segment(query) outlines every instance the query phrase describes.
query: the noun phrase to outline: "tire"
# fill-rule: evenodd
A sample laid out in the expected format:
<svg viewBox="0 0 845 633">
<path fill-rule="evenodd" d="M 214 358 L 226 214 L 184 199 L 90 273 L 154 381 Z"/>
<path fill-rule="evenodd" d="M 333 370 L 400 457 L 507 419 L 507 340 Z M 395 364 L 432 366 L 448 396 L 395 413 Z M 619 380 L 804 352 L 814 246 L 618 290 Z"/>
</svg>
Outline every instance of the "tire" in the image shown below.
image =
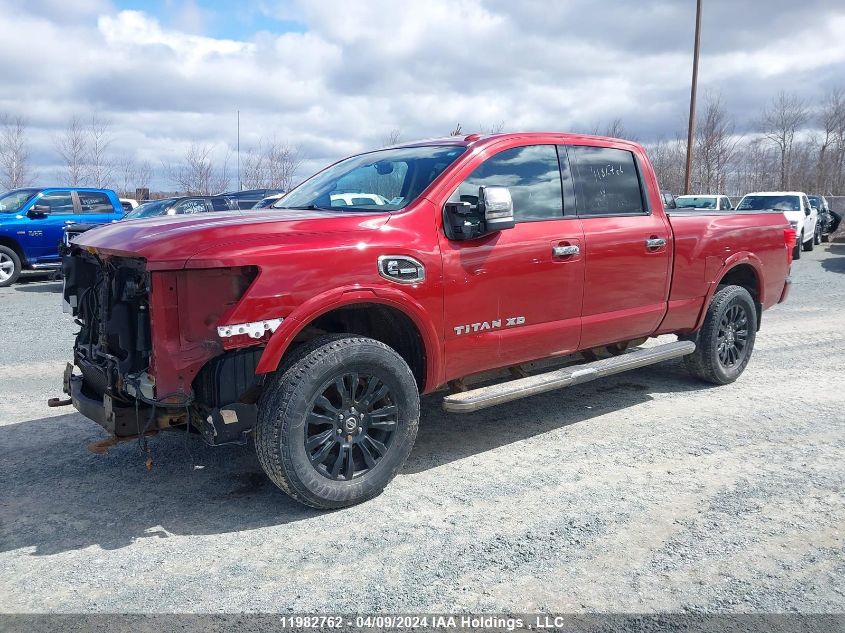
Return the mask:
<svg viewBox="0 0 845 633">
<path fill-rule="evenodd" d="M 814 246 L 815 240 L 814 236 L 809 239 L 803 242 L 802 243 L 802 249 L 805 251 L 809 252 L 814 250 Z M 802 236 L 803 238 L 803 233 Z"/>
<path fill-rule="evenodd" d="M 757 323 L 756 307 L 751 296 L 746 289 L 738 286 L 721 286 L 713 297 L 702 326 L 696 337 L 696 351 L 692 354 L 684 357 L 685 366 L 695 376 L 707 382 L 722 385 L 732 383 L 742 374 L 750 359 L 756 337 Z M 744 344 L 734 357 L 730 350 L 731 344 L 735 350 L 743 339 Z M 726 323 L 733 325 L 731 329 L 732 335 L 726 336 Z M 741 339 L 740 332 L 745 332 Z M 734 320 L 738 314 L 741 318 Z M 743 327 L 742 318 L 746 321 Z M 722 349 L 723 341 L 726 345 Z"/>
<path fill-rule="evenodd" d="M 799 260 L 801 257 L 802 248 L 803 240 L 803 233 L 799 236 L 798 240 L 793 248 L 793 255 L 792 260 Z"/>
<path fill-rule="evenodd" d="M 826 243 L 830 242 L 829 241 L 829 234 L 827 234 L 823 233 L 821 236 L 821 242 Z"/>
<path fill-rule="evenodd" d="M 299 347 L 268 382 L 259 401 L 255 437 L 256 451 L 263 470 L 280 489 L 299 502 L 318 509 L 336 509 L 356 504 L 377 496 L 394 477 L 409 455 L 416 437 L 420 411 L 417 384 L 407 363 L 390 347 L 372 339 L 350 335 L 320 337 Z"/>
<path fill-rule="evenodd" d="M 0 245 L 0 287 L 8 287 L 15 283 L 21 273 L 22 265 L 20 258 L 14 250 L 8 247 Z"/>
<path fill-rule="evenodd" d="M 814 237 L 813 241 L 814 245 L 819 245 L 821 242 L 821 228 L 818 224 L 814 233 Z"/>
</svg>

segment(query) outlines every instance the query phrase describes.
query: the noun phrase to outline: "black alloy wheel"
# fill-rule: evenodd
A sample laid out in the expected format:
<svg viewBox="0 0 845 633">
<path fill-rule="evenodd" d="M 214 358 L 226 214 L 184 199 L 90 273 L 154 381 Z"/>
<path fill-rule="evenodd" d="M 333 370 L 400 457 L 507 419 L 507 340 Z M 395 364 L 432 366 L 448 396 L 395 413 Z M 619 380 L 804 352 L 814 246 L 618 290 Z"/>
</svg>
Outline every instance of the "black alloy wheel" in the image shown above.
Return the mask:
<svg viewBox="0 0 845 633">
<path fill-rule="evenodd" d="M 744 360 L 747 348 L 748 338 L 748 318 L 743 306 L 739 304 L 733 304 L 723 315 L 719 325 L 717 351 L 720 364 L 726 369 L 733 368 Z"/>
<path fill-rule="evenodd" d="M 398 408 L 387 385 L 375 375 L 347 372 L 332 379 L 314 401 L 306 421 L 305 446 L 311 464 L 322 476 L 337 480 L 349 480 L 364 475 L 376 466 L 388 451 L 398 424 Z"/>
</svg>

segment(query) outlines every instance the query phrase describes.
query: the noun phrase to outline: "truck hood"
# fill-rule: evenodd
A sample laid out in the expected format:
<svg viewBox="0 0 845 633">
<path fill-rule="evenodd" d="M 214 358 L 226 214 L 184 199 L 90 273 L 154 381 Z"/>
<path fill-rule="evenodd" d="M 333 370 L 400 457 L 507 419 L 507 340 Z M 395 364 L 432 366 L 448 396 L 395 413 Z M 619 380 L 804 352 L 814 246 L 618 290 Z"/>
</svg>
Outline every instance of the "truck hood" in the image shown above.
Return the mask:
<svg viewBox="0 0 845 633">
<path fill-rule="evenodd" d="M 103 255 L 144 258 L 150 270 L 182 268 L 190 258 L 201 252 L 218 251 L 235 244 L 255 243 L 263 245 L 287 242 L 295 235 L 322 235 L 376 230 L 385 224 L 390 216 L 384 212 L 377 214 L 342 212 L 292 210 L 269 210 L 236 214 L 231 212 L 209 213 L 185 216 L 165 216 L 154 218 L 123 221 L 98 227 L 74 238 L 72 244 Z"/>
</svg>

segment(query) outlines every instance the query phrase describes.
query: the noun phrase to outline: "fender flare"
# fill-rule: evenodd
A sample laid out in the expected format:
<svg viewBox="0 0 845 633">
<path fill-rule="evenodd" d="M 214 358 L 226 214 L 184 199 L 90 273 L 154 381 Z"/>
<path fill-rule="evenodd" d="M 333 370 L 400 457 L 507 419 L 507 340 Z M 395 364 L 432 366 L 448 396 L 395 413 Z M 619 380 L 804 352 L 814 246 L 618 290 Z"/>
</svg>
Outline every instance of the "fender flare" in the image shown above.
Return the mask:
<svg viewBox="0 0 845 633">
<path fill-rule="evenodd" d="M 270 338 L 256 368 L 256 374 L 270 373 L 276 370 L 283 356 L 297 335 L 316 318 L 338 308 L 360 304 L 380 304 L 399 310 L 412 321 L 420 333 L 426 362 L 425 373 L 426 377 L 425 392 L 429 391 L 442 384 L 443 366 L 440 339 L 433 324 L 428 317 L 428 313 L 418 301 L 400 289 L 379 287 L 375 288 L 350 287 L 334 289 L 313 297 L 298 307 L 286 317 Z"/>
<path fill-rule="evenodd" d="M 709 286 L 703 302 L 701 310 L 693 331 L 698 331 L 702 326 L 707 313 L 711 300 L 722 280 L 730 271 L 740 265 L 746 264 L 750 265 L 756 277 L 757 281 L 758 292 L 757 303 L 764 304 L 765 295 L 765 286 L 763 282 L 763 265 L 761 260 L 755 254 L 748 252 L 742 252 L 734 254 L 727 258 L 717 272 L 713 281 L 709 282 Z"/>
</svg>

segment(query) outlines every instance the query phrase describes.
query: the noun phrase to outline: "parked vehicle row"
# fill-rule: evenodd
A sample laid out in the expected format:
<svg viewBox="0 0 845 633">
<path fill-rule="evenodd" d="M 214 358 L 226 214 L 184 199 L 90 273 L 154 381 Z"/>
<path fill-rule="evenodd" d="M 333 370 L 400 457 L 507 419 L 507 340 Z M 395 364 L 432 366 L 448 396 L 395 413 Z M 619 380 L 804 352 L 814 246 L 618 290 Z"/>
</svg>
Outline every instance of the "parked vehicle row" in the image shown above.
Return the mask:
<svg viewBox="0 0 845 633">
<path fill-rule="evenodd" d="M 24 269 L 56 269 L 60 263 L 58 248 L 63 239 L 63 232 L 65 227 L 78 222 L 99 225 L 119 220 L 124 216 L 124 209 L 117 195 L 111 190 L 87 188 L 25 188 L 11 191 L 0 196 L 0 288 L 14 283 Z"/>
<path fill-rule="evenodd" d="M 749 362 L 764 311 L 787 298 L 795 232 L 779 209 L 732 213 L 679 209 L 665 212 L 656 176 L 642 145 L 622 140 L 553 132 L 456 137 L 402 145 L 346 158 L 316 174 L 265 211 L 247 213 L 235 222 L 222 214 L 181 216 L 112 224 L 78 237 L 64 261 L 64 300 L 81 326 L 62 384 L 73 406 L 119 438 L 189 425 L 214 446 L 254 439 L 260 464 L 274 484 L 302 503 L 323 509 L 347 506 L 376 496 L 401 468 L 414 443 L 420 412 L 419 394 L 451 387 L 442 404 L 451 413 L 467 412 L 682 356 L 693 375 L 715 384 L 734 382 Z M 512 379 L 496 384 L 473 385 L 470 377 L 493 369 Z M 524 363 L 556 358 L 558 367 L 533 373 Z M 645 338 L 675 333 L 679 340 L 640 348 Z"/>
<path fill-rule="evenodd" d="M 819 231 L 821 242 L 828 242 L 831 234 L 835 232 L 838 228 L 842 218 L 840 215 L 832 211 L 827 200 L 824 196 L 812 195 L 808 197 L 811 205 L 818 210 L 818 221 L 820 226 Z"/>
<path fill-rule="evenodd" d="M 662 192 L 665 209 L 687 209 L 721 211 L 760 211 L 765 210 L 782 211 L 796 232 L 796 241 L 793 251 L 793 259 L 800 259 L 802 251 L 812 251 L 815 245 L 828 241 L 830 234 L 837 230 L 842 217 L 831 211 L 827 201 L 823 196 L 809 196 L 802 192 L 758 192 L 746 194 L 734 208 L 728 196 L 711 194 L 673 196 L 670 192 Z"/>
<path fill-rule="evenodd" d="M 148 201 L 141 204 L 131 198 L 119 198 L 112 190 L 88 188 L 34 187 L 10 191 L 0 196 L 0 288 L 15 283 L 23 270 L 60 270 L 60 245 L 69 246 L 71 240 L 83 233 L 102 225 L 119 221 L 169 215 L 238 211 L 258 206 L 269 207 L 284 195 L 277 190 L 265 189 L 226 193 L 213 196 L 187 196 Z"/>
</svg>

